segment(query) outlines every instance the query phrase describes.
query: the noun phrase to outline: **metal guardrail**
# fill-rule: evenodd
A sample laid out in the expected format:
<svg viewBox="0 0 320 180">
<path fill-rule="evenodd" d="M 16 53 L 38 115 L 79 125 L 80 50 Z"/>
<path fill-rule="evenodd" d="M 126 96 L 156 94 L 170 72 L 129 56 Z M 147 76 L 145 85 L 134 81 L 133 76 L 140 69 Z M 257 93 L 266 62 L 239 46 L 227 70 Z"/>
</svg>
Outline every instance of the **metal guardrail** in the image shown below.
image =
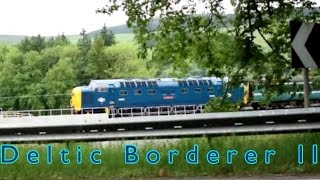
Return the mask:
<svg viewBox="0 0 320 180">
<path fill-rule="evenodd" d="M 179 137 L 192 136 L 213 135 L 263 133 L 275 133 L 305 131 L 316 131 L 320 130 L 320 108 L 305 108 L 301 109 L 288 109 L 276 110 L 254 111 L 216 113 L 193 114 L 185 115 L 161 116 L 127 117 L 125 118 L 111 118 L 106 114 L 85 114 L 77 116 L 72 115 L 52 116 L 24 117 L 16 118 L 3 118 L 0 122 L 0 132 L 1 136 L 0 141 L 21 141 L 44 140 L 48 141 L 81 140 L 87 141 L 92 140 L 102 140 L 150 137 Z M 61 140 L 56 138 L 61 136 Z"/>
<path fill-rule="evenodd" d="M 26 113 L 20 112 L 5 112 L 0 115 L 5 118 L 16 117 L 29 117 L 34 116 L 30 113 L 24 112 Z"/>
<path fill-rule="evenodd" d="M 185 114 L 189 114 L 204 113 L 204 105 L 180 105 L 176 106 L 162 106 L 148 107 L 146 108 L 142 107 L 120 108 L 114 109 L 107 107 L 95 107 L 84 109 L 76 113 L 75 109 L 73 108 L 52 109 L 32 110 L 5 111 L 0 107 L 0 118 L 21 117 L 45 116 L 69 115 L 73 115 L 92 114 L 97 110 L 105 109 L 109 109 L 109 113 L 111 118 L 118 117 L 124 117 L 145 116 L 168 115 Z M 254 109 L 251 107 L 247 107 L 242 109 L 244 111 L 251 111 Z M 311 107 L 320 107 L 320 103 L 316 104 L 312 104 Z M 286 107 L 289 108 L 295 108 L 293 107 Z M 267 110 L 272 110 L 271 108 Z"/>
<path fill-rule="evenodd" d="M 109 111 L 110 117 L 122 117 L 145 116 L 163 115 L 184 114 L 188 114 L 203 113 L 204 105 L 182 105 L 180 106 L 160 106 L 144 108 L 144 107 L 121 108 L 115 109 L 110 109 Z M 94 107 L 81 110 L 79 113 L 76 113 L 75 109 L 72 108 L 56 109 L 29 110 L 9 111 L 3 111 L 0 107 L 0 118 L 20 117 L 45 116 L 69 115 L 94 114 L 95 110 L 107 109 L 109 107 Z"/>
<path fill-rule="evenodd" d="M 0 117 L 6 118 L 10 117 L 14 117 L 35 116 L 47 116 L 66 115 L 72 115 L 77 114 L 73 108 L 66 108 L 62 109 L 51 109 L 33 110 L 28 110 L 10 111 L 2 111 L 0 114 L 1 115 Z M 80 114 L 93 113 L 94 110 L 99 108 L 90 108 L 92 109 L 88 109 L 85 111 L 80 111 L 79 115 Z"/>
<path fill-rule="evenodd" d="M 160 106 L 150 107 L 144 108 L 144 107 L 124 108 L 120 108 L 115 110 L 111 108 L 110 113 L 111 117 L 125 117 L 144 116 L 167 115 L 186 114 L 190 114 L 203 113 L 204 109 L 204 105 L 181 105 L 179 106 Z"/>
<path fill-rule="evenodd" d="M 260 134 L 267 134 L 288 133 L 307 132 L 311 132 L 320 131 L 320 123 L 301 123 L 299 124 L 292 124 L 270 125 L 241 126 L 229 127 L 216 127 L 184 129 L 170 129 L 150 130 L 128 131 L 100 132 L 75 133 L 59 134 L 36 134 L 28 135 L 30 134 L 22 135 L 17 134 L 15 135 L 0 135 L 0 141 L 5 142 L 13 142 L 17 143 L 28 142 L 52 142 L 75 141 L 98 141 L 113 140 L 136 139 L 161 138 L 170 138 L 193 137 L 201 137 L 205 136 L 207 137 L 227 135 L 237 135 Z"/>
</svg>

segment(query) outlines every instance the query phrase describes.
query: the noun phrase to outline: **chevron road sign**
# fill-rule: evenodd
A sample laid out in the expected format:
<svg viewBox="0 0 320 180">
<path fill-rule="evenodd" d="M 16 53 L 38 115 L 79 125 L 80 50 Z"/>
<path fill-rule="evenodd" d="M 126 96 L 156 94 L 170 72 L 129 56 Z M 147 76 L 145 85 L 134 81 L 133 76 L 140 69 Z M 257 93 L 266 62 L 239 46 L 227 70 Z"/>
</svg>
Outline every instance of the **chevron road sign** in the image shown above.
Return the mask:
<svg viewBox="0 0 320 180">
<path fill-rule="evenodd" d="M 312 23 L 299 22 L 295 21 L 291 21 L 290 24 L 291 33 L 292 57 L 292 67 L 295 68 L 319 68 L 320 66 L 320 24 Z"/>
</svg>

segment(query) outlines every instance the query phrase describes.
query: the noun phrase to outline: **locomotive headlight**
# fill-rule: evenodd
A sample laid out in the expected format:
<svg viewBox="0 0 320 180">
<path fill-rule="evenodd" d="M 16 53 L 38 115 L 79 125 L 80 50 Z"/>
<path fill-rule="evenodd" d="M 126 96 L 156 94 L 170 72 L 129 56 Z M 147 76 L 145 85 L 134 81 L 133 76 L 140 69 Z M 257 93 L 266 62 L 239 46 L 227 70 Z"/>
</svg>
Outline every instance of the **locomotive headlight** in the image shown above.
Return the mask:
<svg viewBox="0 0 320 180">
<path fill-rule="evenodd" d="M 71 95 L 71 107 L 75 109 L 77 111 L 81 111 L 82 105 L 82 94 L 81 87 L 75 87 L 77 88 L 73 88 Z"/>
</svg>

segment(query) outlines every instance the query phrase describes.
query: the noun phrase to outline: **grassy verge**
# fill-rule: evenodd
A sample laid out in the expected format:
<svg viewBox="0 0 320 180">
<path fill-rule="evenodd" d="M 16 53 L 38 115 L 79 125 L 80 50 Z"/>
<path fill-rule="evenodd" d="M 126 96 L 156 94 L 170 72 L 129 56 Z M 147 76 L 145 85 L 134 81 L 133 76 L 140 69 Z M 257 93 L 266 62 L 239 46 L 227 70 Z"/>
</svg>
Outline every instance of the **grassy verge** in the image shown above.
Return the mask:
<svg viewBox="0 0 320 180">
<path fill-rule="evenodd" d="M 316 144 L 320 145 L 320 133 L 302 133 L 300 134 L 273 135 L 234 136 L 220 137 L 212 138 L 210 144 L 207 138 L 198 138 L 175 140 L 164 140 L 140 141 L 137 145 L 140 158 L 137 164 L 131 165 L 124 164 L 124 146 L 129 142 L 95 143 L 70 143 L 52 144 L 53 152 L 52 164 L 47 164 L 47 144 L 19 144 L 14 146 L 19 150 L 19 158 L 14 164 L 0 164 L 0 177 L 11 179 L 37 179 L 40 177 L 48 179 L 77 179 L 82 178 L 86 179 L 90 178 L 94 179 L 138 177 L 177 176 L 213 176 L 236 175 L 251 175 L 287 173 L 291 174 L 308 173 L 315 173 L 320 171 L 320 164 L 312 164 L 312 145 Z M 193 149 L 195 143 L 199 145 L 199 164 L 188 164 L 185 158 L 187 151 Z M 160 163 L 153 165 L 147 162 L 145 156 L 147 151 L 155 149 L 161 153 Z M 211 148 L 219 152 L 220 160 L 219 164 L 211 165 L 206 158 L 207 153 Z M 244 158 L 245 151 L 250 150 L 255 150 L 258 156 L 257 163 L 253 165 L 247 164 Z M 27 158 L 27 152 L 33 149 L 40 153 L 40 163 L 33 165 L 28 163 Z M 102 154 L 96 158 L 101 158 L 101 164 L 94 164 L 89 160 L 90 154 L 94 149 L 101 150 Z M 304 165 L 299 165 L 297 161 L 297 148 L 298 144 L 304 144 Z M 70 150 L 70 154 L 66 157 L 71 160 L 70 164 L 62 164 L 59 152 L 64 148 Z M 265 164 L 265 150 L 272 149 L 276 151 L 276 155 L 272 157 L 270 164 Z M 238 155 L 234 156 L 232 164 L 227 164 L 227 150 L 238 150 Z M 179 151 L 179 155 L 174 156 L 173 164 L 168 164 L 168 150 L 175 149 Z M 82 164 L 77 164 L 77 146 L 82 146 Z M 12 151 L 8 149 L 7 158 L 12 157 Z M 136 141 L 130 141 L 133 145 Z"/>
</svg>

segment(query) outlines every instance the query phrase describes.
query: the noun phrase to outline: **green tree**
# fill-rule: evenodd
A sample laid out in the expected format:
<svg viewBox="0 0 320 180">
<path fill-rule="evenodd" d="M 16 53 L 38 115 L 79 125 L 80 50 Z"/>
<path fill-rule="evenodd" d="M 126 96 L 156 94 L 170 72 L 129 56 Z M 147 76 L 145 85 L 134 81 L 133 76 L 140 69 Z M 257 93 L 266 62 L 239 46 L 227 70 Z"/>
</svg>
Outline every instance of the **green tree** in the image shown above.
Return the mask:
<svg viewBox="0 0 320 180">
<path fill-rule="evenodd" d="M 67 108 L 65 107 L 69 104 L 70 98 L 70 91 L 77 83 L 77 74 L 75 64 L 71 58 L 63 58 L 47 72 L 45 77 L 42 81 L 42 86 L 47 96 L 47 100 L 46 104 L 48 108 Z"/>
<path fill-rule="evenodd" d="M 71 44 L 67 37 L 64 35 L 64 33 L 61 35 L 59 35 L 55 37 L 54 41 L 54 45 L 56 46 L 63 45 L 61 46 Z"/>
<path fill-rule="evenodd" d="M 122 78 L 145 77 L 154 77 L 154 69 L 147 69 L 144 61 L 138 58 L 137 53 L 137 49 L 133 45 L 125 44 L 119 44 L 109 47 L 105 47 L 103 43 L 103 39 L 100 37 L 95 40 L 91 49 L 89 53 L 89 59 L 88 66 L 86 72 L 91 79 L 103 79 Z"/>
<path fill-rule="evenodd" d="M 54 37 L 49 37 L 47 40 L 47 47 L 54 47 L 55 45 L 55 41 Z"/>
<path fill-rule="evenodd" d="M 46 42 L 45 37 L 43 37 L 40 35 L 37 36 L 27 37 L 18 44 L 18 48 L 23 52 L 35 51 L 40 52 L 41 52 L 41 50 L 45 49 L 47 45 L 46 46 Z"/>
<path fill-rule="evenodd" d="M 86 76 L 85 70 L 87 65 L 88 65 L 89 54 L 91 47 L 91 40 L 88 35 L 84 29 L 83 28 L 81 34 L 80 32 L 81 38 L 78 40 L 77 45 L 77 46 L 80 51 L 80 55 L 79 72 L 79 77 L 78 75 L 80 82 L 81 80 L 81 84 L 88 84 L 90 79 Z"/>
<path fill-rule="evenodd" d="M 46 44 L 45 40 L 40 36 L 35 37 L 26 38 L 17 46 L 0 45 L 0 107 L 6 110 L 37 109 L 54 108 L 65 108 L 69 106 L 70 94 L 70 90 L 75 86 L 79 84 L 79 80 L 77 77 L 79 74 L 79 63 L 80 51 L 76 45 L 70 44 L 66 37 L 51 38 L 48 44 L 42 47 L 38 44 Z"/>
<path fill-rule="evenodd" d="M 8 46 L 0 44 L 0 67 L 1 69 L 1 64 L 2 64 L 5 58 L 6 53 L 7 55 L 8 50 Z"/>
<path fill-rule="evenodd" d="M 252 65 L 249 70 L 253 72 L 253 78 L 260 81 L 264 81 L 267 89 L 271 88 L 270 84 L 277 83 L 282 84 L 290 78 L 299 72 L 291 68 L 291 48 L 289 22 L 291 20 L 296 20 L 308 22 L 316 22 L 320 20 L 320 14 L 316 5 L 313 1 L 305 0 L 307 1 L 278 1 L 279 5 L 276 5 L 268 1 L 262 3 L 258 3 L 252 0 L 237 5 L 236 13 L 240 15 L 235 19 L 235 31 L 238 38 L 246 41 L 246 50 L 250 57 L 255 60 L 250 62 Z"/>
<path fill-rule="evenodd" d="M 104 25 L 100 31 L 99 35 L 97 36 L 100 36 L 104 41 L 104 45 L 106 46 L 110 46 L 114 44 L 116 44 L 115 37 L 114 33 L 110 30 L 107 29 L 105 23 Z"/>
<path fill-rule="evenodd" d="M 20 98 L 21 106 L 20 105 L 19 109 L 34 109 L 38 110 L 41 109 L 45 109 L 49 108 L 46 105 L 47 101 L 47 97 L 45 95 L 44 85 L 40 82 L 37 82 L 27 86 L 27 95 L 25 95 L 25 98 Z"/>
<path fill-rule="evenodd" d="M 290 38 L 289 21 L 293 19 L 310 22 L 320 22 L 319 10 L 314 1 L 310 0 L 301 1 L 291 0 L 286 1 L 280 0 L 273 1 L 267 0 L 258 1 L 252 0 L 241 1 L 229 0 L 235 9 L 234 19 L 225 15 L 222 5 L 222 0 L 212 1 L 201 1 L 197 2 L 191 1 L 176 1 L 172 0 L 156 1 L 149 0 L 141 1 L 136 1 L 124 0 L 122 1 L 110 1 L 100 12 L 110 14 L 120 9 L 124 9 L 129 18 L 127 24 L 133 28 L 139 47 L 139 53 L 142 57 L 146 57 L 148 50 L 147 42 L 154 41 L 154 47 L 151 49 L 153 54 L 153 61 L 162 64 L 170 65 L 177 69 L 182 69 L 187 68 L 194 61 L 207 72 L 209 76 L 213 75 L 220 76 L 228 75 L 232 81 L 240 81 L 249 76 L 258 81 L 265 84 L 266 90 L 276 90 L 270 87 L 282 87 L 285 81 L 300 72 L 291 68 L 290 55 Z M 155 28 L 150 28 L 155 18 L 160 18 L 159 25 Z M 270 85 L 278 82 L 279 86 L 272 86 Z M 203 6 L 205 13 L 200 12 L 199 10 L 203 11 Z M 220 47 L 215 45 L 220 43 Z"/>
<path fill-rule="evenodd" d="M 112 62 L 108 61 L 107 56 L 104 51 L 105 48 L 104 43 L 104 39 L 100 36 L 99 36 L 94 40 L 93 45 L 89 53 L 88 66 L 86 67 L 86 71 L 87 77 L 89 77 L 91 79 L 99 79 L 110 78 L 110 74 L 109 74 Z"/>
<path fill-rule="evenodd" d="M 24 92 L 23 83 L 23 77 L 21 73 L 21 69 L 23 62 L 23 60 L 22 55 L 17 48 L 13 47 L 8 47 L 5 52 L 4 56 L 3 61 L 0 66 L 0 107 L 4 109 L 19 109 L 19 98 L 16 97 L 20 96 Z"/>
<path fill-rule="evenodd" d="M 108 46 L 105 50 L 106 55 L 107 53 L 107 58 L 111 62 L 112 62 L 111 68 L 109 69 L 110 73 L 109 74 L 110 78 L 139 78 L 154 77 L 155 72 L 155 68 L 149 68 L 148 70 L 146 64 L 143 59 L 137 57 L 137 48 L 130 44 L 120 44 L 122 43 L 109 47 Z"/>
<path fill-rule="evenodd" d="M 32 109 L 36 108 L 38 109 L 42 109 L 44 108 L 43 103 L 45 100 L 40 98 L 39 90 L 34 88 L 35 84 L 38 84 L 43 79 L 45 75 L 45 71 L 43 70 L 41 54 L 35 51 L 31 51 L 26 53 L 23 55 L 23 64 L 21 67 L 22 80 L 21 81 L 23 84 L 19 88 L 24 89 L 24 93 L 21 94 L 19 98 L 19 109 Z"/>
<path fill-rule="evenodd" d="M 56 47 L 52 47 L 44 49 L 41 53 L 41 60 L 38 62 L 37 67 L 40 71 L 41 69 L 42 74 L 45 74 L 52 66 L 58 62 L 60 58 L 60 54 L 62 50 L 62 47 L 60 46 L 54 46 Z"/>
</svg>

